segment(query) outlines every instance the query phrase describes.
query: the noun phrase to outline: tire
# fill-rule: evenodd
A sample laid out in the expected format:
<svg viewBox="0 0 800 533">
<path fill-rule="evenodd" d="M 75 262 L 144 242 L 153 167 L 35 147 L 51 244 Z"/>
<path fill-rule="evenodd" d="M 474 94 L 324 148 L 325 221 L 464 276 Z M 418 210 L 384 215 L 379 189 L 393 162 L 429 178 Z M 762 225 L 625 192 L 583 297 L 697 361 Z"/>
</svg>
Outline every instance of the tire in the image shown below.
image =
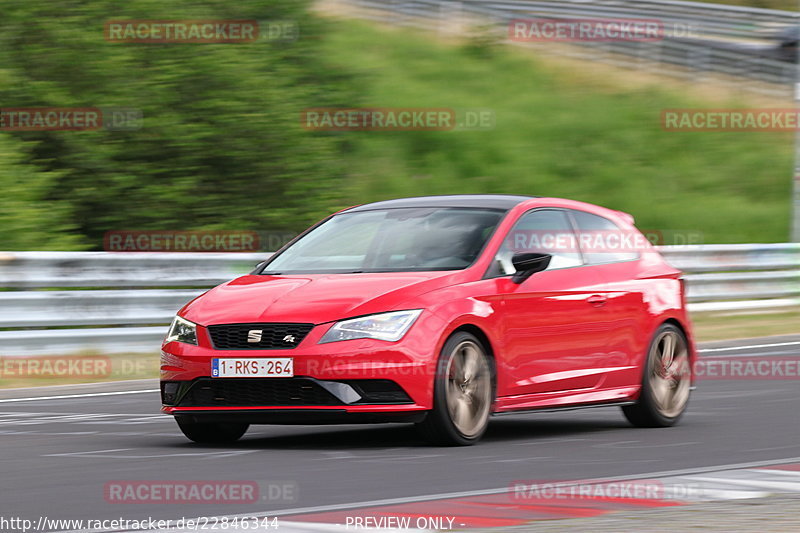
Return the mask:
<svg viewBox="0 0 800 533">
<path fill-rule="evenodd" d="M 231 443 L 236 441 L 243 436 L 249 427 L 249 424 L 239 423 L 205 423 L 189 422 L 178 420 L 177 422 L 180 429 L 187 438 L 197 443 L 208 444 Z"/>
<path fill-rule="evenodd" d="M 494 398 L 494 366 L 481 342 L 474 336 L 465 332 L 458 332 L 447 340 L 438 359 L 436 375 L 434 379 L 434 407 L 417 426 L 424 437 L 433 444 L 447 446 L 460 446 L 471 445 L 478 442 L 487 429 Z"/>
<path fill-rule="evenodd" d="M 635 404 L 622 407 L 623 413 L 630 423 L 638 427 L 667 427 L 675 425 L 684 413 L 687 406 L 690 394 L 692 369 L 688 351 L 688 342 L 683 332 L 673 324 L 662 324 L 656 332 L 646 354 L 642 384 L 639 400 Z"/>
</svg>

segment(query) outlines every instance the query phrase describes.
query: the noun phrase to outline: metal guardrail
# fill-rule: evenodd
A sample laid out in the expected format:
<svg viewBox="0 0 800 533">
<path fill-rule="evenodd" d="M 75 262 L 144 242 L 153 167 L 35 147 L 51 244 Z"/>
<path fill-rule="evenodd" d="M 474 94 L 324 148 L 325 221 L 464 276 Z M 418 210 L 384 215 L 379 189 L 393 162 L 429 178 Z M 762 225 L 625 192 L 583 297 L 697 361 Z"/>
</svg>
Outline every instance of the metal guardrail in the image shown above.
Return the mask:
<svg viewBox="0 0 800 533">
<path fill-rule="evenodd" d="M 270 254 L 139 253 L 72 252 L 0 252 L 0 356 L 50 355 L 87 351 L 107 353 L 157 352 L 168 323 L 179 308 L 206 289 L 249 272 Z M 660 248 L 667 260 L 687 273 L 689 307 L 694 311 L 737 311 L 800 305 L 800 244 L 750 244 L 746 245 L 680 246 Z"/>
<path fill-rule="evenodd" d="M 438 31 L 469 31 L 469 27 L 478 24 L 493 24 L 504 30 L 511 20 L 536 18 L 555 19 L 647 19 L 660 21 L 669 34 L 657 41 L 584 42 L 570 44 L 506 42 L 533 48 L 539 53 L 548 53 L 605 62 L 626 68 L 653 71 L 698 82 L 713 74 L 718 82 L 734 86 L 743 90 L 774 96 L 791 97 L 797 70 L 792 61 L 780 60 L 776 42 L 774 51 L 770 43 L 778 33 L 800 23 L 800 13 L 728 5 L 664 0 L 564 0 L 547 2 L 524 0 L 328 0 L 342 7 L 352 16 L 397 25 L 403 25 Z M 685 30 L 683 35 L 669 31 L 677 28 Z"/>
<path fill-rule="evenodd" d="M 721 311 L 744 310 L 800 305 L 800 243 L 784 244 L 758 244 L 663 247 L 661 252 L 671 264 L 687 273 L 688 300 L 691 311 Z"/>
<path fill-rule="evenodd" d="M 167 325 L 178 309 L 209 288 L 252 271 L 257 263 L 269 257 L 270 253 L 159 253 L 89 252 L 0 252 L 0 356 L 63 354 L 87 350 L 105 353 L 132 353 L 157 351 Z"/>
<path fill-rule="evenodd" d="M 0 288 L 63 288 L 74 287 L 97 288 L 148 287 L 210 287 L 251 271 L 256 263 L 269 257 L 271 253 L 164 253 L 112 252 L 0 252 Z"/>
</svg>

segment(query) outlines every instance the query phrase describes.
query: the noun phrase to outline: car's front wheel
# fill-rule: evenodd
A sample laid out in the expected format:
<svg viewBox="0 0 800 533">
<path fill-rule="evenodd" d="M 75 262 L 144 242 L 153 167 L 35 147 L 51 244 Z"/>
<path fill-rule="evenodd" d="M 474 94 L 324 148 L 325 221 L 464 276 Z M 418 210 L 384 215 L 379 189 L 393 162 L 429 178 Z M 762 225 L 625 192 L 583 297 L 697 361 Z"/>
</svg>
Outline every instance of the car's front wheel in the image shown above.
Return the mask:
<svg viewBox="0 0 800 533">
<path fill-rule="evenodd" d="M 468 332 L 458 332 L 449 338 L 443 348 L 438 362 L 434 385 L 434 408 L 418 426 L 423 435 L 434 444 L 445 445 L 471 445 L 478 441 L 487 429 L 494 395 L 494 380 L 492 363 L 480 341 Z"/>
<path fill-rule="evenodd" d="M 234 442 L 241 438 L 248 429 L 250 425 L 242 423 L 202 423 L 177 420 L 178 426 L 186 437 L 195 442 L 200 443 L 229 443 Z"/>
<path fill-rule="evenodd" d="M 691 386 L 691 366 L 687 340 L 683 332 L 673 324 L 663 324 L 657 331 L 650 345 L 645 363 L 644 374 L 639 400 L 635 404 L 622 407 L 624 415 L 633 425 L 641 427 L 665 427 L 674 425 L 685 411 L 689 398 Z"/>
</svg>

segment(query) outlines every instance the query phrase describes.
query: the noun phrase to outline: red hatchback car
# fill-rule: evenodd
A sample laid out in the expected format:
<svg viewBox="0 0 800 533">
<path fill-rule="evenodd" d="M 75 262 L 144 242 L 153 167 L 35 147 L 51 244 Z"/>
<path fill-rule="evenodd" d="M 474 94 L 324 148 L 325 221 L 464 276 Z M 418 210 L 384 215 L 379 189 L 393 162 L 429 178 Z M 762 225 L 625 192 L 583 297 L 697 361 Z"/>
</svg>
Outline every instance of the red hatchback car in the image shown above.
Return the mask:
<svg viewBox="0 0 800 533">
<path fill-rule="evenodd" d="M 468 445 L 481 439 L 493 414 L 560 408 L 619 405 L 634 426 L 671 426 L 682 416 L 689 398 L 695 354 L 680 272 L 669 265 L 635 228 L 630 214 L 565 199 L 498 195 L 457 195 L 390 200 L 345 209 L 312 227 L 256 268 L 254 272 L 216 287 L 184 306 L 173 322 L 162 347 L 161 384 L 163 411 L 174 416 L 184 435 L 196 442 L 231 442 L 242 436 L 251 424 L 298 424 L 408 422 L 417 424 L 425 436 L 437 444 Z"/>
</svg>

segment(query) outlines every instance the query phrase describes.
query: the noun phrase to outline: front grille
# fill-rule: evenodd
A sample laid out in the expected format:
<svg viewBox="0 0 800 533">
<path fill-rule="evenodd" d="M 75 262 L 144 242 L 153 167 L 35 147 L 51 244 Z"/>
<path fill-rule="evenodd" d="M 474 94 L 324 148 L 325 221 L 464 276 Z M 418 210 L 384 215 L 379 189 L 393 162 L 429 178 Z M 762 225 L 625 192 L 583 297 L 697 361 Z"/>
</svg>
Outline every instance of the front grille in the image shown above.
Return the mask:
<svg viewBox="0 0 800 533">
<path fill-rule="evenodd" d="M 203 378 L 195 381 L 177 405 L 184 407 L 249 406 L 317 406 L 344 405 L 338 399 L 312 380 L 304 378 Z"/>
<path fill-rule="evenodd" d="M 315 324 L 295 323 L 251 323 L 247 324 L 224 324 L 207 326 L 215 349 L 244 350 L 289 349 L 295 348 L 313 328 Z"/>
</svg>

